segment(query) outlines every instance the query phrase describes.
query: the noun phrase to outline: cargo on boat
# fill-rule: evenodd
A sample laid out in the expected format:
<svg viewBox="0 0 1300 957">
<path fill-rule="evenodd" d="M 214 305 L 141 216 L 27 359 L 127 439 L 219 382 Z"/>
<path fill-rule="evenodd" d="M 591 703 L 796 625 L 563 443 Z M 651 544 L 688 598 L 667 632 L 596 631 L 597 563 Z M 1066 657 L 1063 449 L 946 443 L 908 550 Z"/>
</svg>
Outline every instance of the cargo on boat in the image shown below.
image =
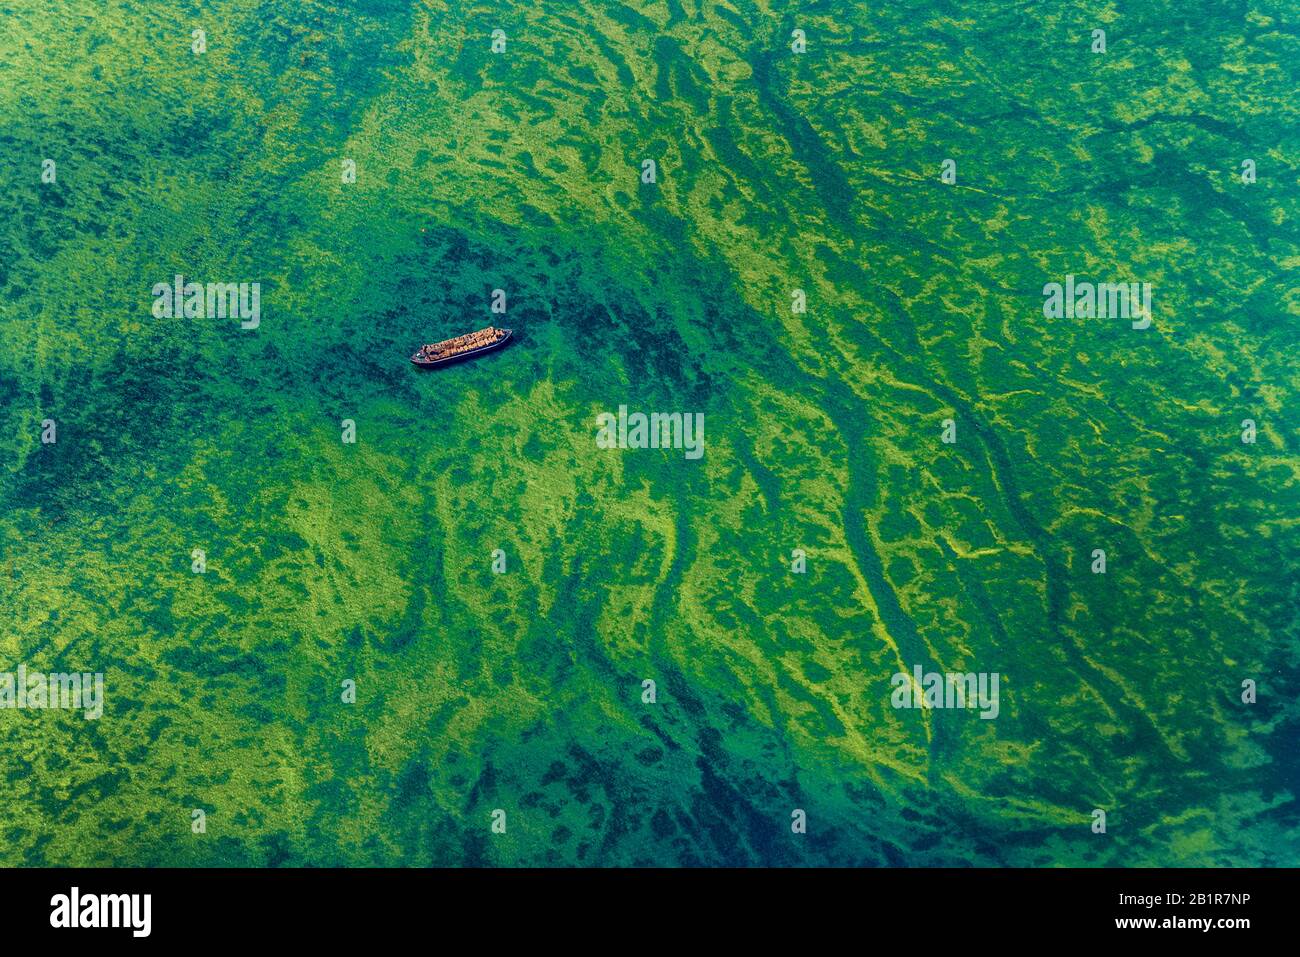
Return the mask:
<svg viewBox="0 0 1300 957">
<path fill-rule="evenodd" d="M 411 362 L 420 368 L 429 368 L 453 363 L 500 348 L 510 340 L 513 330 L 488 327 L 487 328 L 436 343 L 425 345 L 411 356 Z"/>
</svg>

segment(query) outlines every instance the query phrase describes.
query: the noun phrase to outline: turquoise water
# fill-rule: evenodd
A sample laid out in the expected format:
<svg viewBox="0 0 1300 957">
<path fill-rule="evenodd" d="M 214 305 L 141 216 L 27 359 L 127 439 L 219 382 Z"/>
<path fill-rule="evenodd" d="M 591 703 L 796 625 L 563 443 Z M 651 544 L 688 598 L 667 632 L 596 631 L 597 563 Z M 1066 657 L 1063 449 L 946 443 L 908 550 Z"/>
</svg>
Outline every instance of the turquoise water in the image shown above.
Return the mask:
<svg viewBox="0 0 1300 957">
<path fill-rule="evenodd" d="M 1297 865 L 1297 489 L 1295 29 L 1267 7 L 892 4 L 525 5 L 233 2 L 198 4 L 17 5 L 0 33 L 0 535 L 0 667 L 105 674 L 105 715 L 0 708 L 4 863 L 194 865 Z M 891 707 L 891 676 L 914 669 L 1000 675 L 999 715 Z M 1042 287 L 1066 279 L 1152 283 L 1154 320 L 1044 318 Z M 257 328 L 233 318 L 154 318 L 152 288 L 179 273 L 197 282 L 260 284 Z M 619 409 L 703 414 L 705 450 L 598 448 L 597 415 Z M 434 374 L 410 367 L 416 346 L 492 324 L 516 330 L 507 349 Z"/>
</svg>

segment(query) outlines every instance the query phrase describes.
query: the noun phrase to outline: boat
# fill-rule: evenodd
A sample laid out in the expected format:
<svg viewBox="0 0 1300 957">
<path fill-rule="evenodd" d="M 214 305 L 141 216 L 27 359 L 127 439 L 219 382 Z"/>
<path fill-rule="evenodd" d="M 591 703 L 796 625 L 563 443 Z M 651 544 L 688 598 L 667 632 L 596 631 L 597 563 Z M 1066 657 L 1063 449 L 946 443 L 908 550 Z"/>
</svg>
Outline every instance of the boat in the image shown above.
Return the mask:
<svg viewBox="0 0 1300 957">
<path fill-rule="evenodd" d="M 422 346 L 411 358 L 411 362 L 421 368 L 431 368 L 455 363 L 502 347 L 512 338 L 512 330 L 489 327 L 457 337 Z"/>
</svg>

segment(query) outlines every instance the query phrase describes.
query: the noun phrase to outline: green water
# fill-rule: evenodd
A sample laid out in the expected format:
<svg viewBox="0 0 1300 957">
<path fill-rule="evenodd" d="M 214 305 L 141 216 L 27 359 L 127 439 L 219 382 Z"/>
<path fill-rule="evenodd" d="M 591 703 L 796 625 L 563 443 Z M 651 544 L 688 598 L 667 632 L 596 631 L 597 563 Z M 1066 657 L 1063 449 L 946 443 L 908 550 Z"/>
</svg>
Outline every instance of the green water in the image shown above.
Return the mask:
<svg viewBox="0 0 1300 957">
<path fill-rule="evenodd" d="M 105 673 L 104 714 L 0 709 L 0 862 L 39 865 L 1299 865 L 1300 441 L 1298 27 L 1286 5 L 907 3 L 495 4 L 238 0 L 192 4 L 17 1 L 0 14 L 0 668 Z M 891 708 L 891 675 L 914 666 L 1001 675 L 1000 713 Z M 178 274 L 200 282 L 260 282 L 261 321 L 153 318 L 151 289 Z M 1153 284 L 1154 319 L 1044 319 L 1042 287 L 1066 278 Z M 597 448 L 596 415 L 618 409 L 703 412 L 706 450 Z M 495 323 L 516 330 L 506 350 L 434 374 L 405 361 L 418 345 Z"/>
</svg>

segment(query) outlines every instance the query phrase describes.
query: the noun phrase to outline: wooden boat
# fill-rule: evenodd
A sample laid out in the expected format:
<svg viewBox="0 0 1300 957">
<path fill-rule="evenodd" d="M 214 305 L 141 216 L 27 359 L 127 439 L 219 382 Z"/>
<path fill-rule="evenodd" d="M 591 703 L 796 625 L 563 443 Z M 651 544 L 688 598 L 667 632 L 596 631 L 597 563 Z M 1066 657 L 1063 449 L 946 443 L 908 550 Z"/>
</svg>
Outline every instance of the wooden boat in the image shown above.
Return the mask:
<svg viewBox="0 0 1300 957">
<path fill-rule="evenodd" d="M 421 368 L 431 368 L 454 363 L 503 347 L 512 337 L 512 330 L 490 327 L 472 333 L 424 346 L 411 356 L 411 362 Z"/>
</svg>

